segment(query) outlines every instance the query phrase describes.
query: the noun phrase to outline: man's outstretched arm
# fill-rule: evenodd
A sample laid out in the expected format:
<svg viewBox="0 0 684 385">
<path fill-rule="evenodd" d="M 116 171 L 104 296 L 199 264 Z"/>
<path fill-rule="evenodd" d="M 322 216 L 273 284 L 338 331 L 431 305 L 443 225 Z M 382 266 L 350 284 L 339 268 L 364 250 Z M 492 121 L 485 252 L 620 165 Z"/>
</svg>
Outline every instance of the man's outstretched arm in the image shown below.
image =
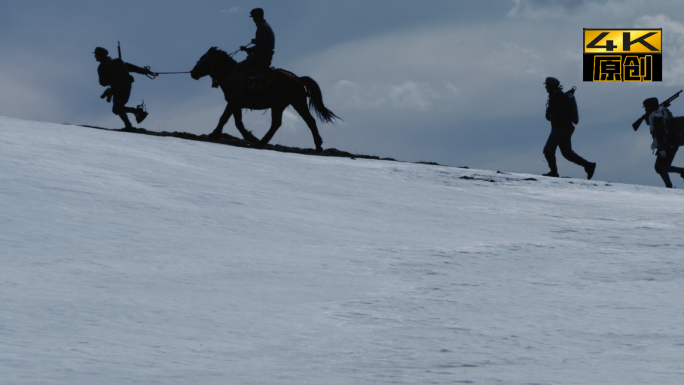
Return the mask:
<svg viewBox="0 0 684 385">
<path fill-rule="evenodd" d="M 139 74 L 148 75 L 153 74 L 153 73 L 150 69 L 144 68 L 139 67 L 130 63 L 125 63 L 127 68 L 129 72 L 134 72 Z"/>
</svg>

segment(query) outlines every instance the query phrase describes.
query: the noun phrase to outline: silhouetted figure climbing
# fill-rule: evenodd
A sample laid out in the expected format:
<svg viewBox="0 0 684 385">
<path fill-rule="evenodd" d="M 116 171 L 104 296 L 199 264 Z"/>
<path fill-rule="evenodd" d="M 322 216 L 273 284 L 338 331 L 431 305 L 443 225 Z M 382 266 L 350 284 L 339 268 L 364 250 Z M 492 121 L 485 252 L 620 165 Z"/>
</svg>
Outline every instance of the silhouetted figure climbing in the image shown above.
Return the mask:
<svg viewBox="0 0 684 385">
<path fill-rule="evenodd" d="M 666 106 L 660 106 L 657 98 L 653 97 L 642 101 L 646 112 L 646 122 L 650 125 L 650 130 L 653 140 L 651 147 L 657 157 L 655 164 L 655 170 L 662 178 L 667 188 L 673 188 L 669 173 L 679 173 L 684 179 L 684 168 L 676 167 L 671 165 L 680 145 L 682 144 L 680 139 L 674 140 L 668 140 L 668 131 L 665 126 L 665 121 L 674 118 Z"/>
<path fill-rule="evenodd" d="M 100 98 L 107 98 L 108 103 L 113 97 L 113 105 L 112 112 L 120 117 L 123 121 L 125 125 L 125 129 L 131 129 L 133 128 L 126 114 L 131 112 L 136 118 L 136 122 L 140 123 L 145 119 L 148 114 L 144 109 L 144 102 L 136 108 L 126 107 L 126 103 L 130 100 L 131 86 L 134 80 L 128 71 L 146 75 L 153 75 L 153 72 L 148 68 L 142 68 L 129 63 L 125 63 L 120 59 L 111 59 L 108 55 L 108 51 L 101 47 L 97 47 L 94 52 L 96 61 L 100 63 L 98 67 L 99 83 L 105 87 L 109 87 Z"/>
<path fill-rule="evenodd" d="M 241 99 L 244 95 L 246 91 L 247 76 L 252 71 L 262 71 L 266 70 L 271 66 L 272 58 L 274 53 L 275 37 L 273 31 L 268 23 L 264 20 L 264 11 L 260 8 L 255 8 L 249 13 L 257 27 L 256 36 L 251 42 L 254 46 L 250 47 L 241 46 L 240 50 L 247 52 L 248 56 L 245 60 L 239 63 L 236 68 L 236 74 L 238 81 L 238 92 L 235 96 L 236 99 Z"/>
<path fill-rule="evenodd" d="M 544 84 L 549 95 L 546 111 L 546 119 L 551 122 L 552 130 L 543 151 L 550 168 L 550 172 L 542 175 L 550 177 L 559 177 L 557 168 L 555 155 L 557 147 L 559 147 L 563 156 L 570 161 L 584 167 L 588 179 L 592 179 L 596 167 L 596 163 L 589 162 L 578 155 L 572 150 L 571 137 L 575 128 L 573 124 L 578 124 L 578 117 L 576 105 L 574 98 L 574 88 L 567 93 L 562 91 L 562 87 L 558 79 L 551 77 L 547 77 Z"/>
</svg>

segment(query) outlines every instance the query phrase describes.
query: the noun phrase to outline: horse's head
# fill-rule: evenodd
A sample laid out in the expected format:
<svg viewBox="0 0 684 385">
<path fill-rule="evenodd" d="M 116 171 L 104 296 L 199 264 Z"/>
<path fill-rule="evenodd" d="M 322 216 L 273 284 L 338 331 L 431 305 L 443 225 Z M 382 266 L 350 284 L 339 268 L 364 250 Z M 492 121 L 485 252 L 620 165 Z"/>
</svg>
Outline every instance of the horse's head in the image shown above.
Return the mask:
<svg viewBox="0 0 684 385">
<path fill-rule="evenodd" d="M 198 80 L 203 77 L 209 75 L 211 67 L 209 61 L 209 57 L 213 50 L 215 50 L 215 47 L 212 47 L 208 52 L 201 56 L 194 67 L 191 72 L 191 77 L 196 80 Z"/>
<path fill-rule="evenodd" d="M 213 78 L 229 73 L 233 68 L 236 63 L 234 60 L 223 51 L 216 47 L 211 47 L 197 62 L 197 63 L 191 72 L 191 77 L 196 80 L 198 80 L 203 77 L 209 75 Z"/>
</svg>

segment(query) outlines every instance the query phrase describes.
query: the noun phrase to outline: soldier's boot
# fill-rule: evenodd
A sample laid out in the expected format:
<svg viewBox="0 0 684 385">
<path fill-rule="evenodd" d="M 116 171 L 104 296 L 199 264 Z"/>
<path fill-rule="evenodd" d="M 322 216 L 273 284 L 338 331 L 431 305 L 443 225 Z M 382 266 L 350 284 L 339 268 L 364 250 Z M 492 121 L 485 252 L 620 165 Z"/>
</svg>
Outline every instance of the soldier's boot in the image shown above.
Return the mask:
<svg viewBox="0 0 684 385">
<path fill-rule="evenodd" d="M 590 180 L 591 180 L 594 174 L 596 167 L 596 163 L 589 163 L 588 165 L 584 167 L 584 169 L 587 174 L 587 179 Z"/>
<path fill-rule="evenodd" d="M 125 126 L 123 129 L 125 131 L 130 131 L 134 130 L 134 128 L 129 120 L 126 112 L 123 112 L 119 114 L 119 116 L 122 120 L 124 122 Z"/>
<path fill-rule="evenodd" d="M 145 106 L 144 99 L 141 104 L 136 107 L 135 112 L 136 121 L 138 124 L 145 120 L 148 114 L 149 113 L 145 111 Z"/>
<path fill-rule="evenodd" d="M 555 149 L 554 152 L 548 151 L 547 152 L 545 147 L 545 150 L 544 155 L 546 159 L 551 171 L 545 174 L 542 174 L 542 176 L 551 177 L 559 177 L 559 175 L 557 171 L 557 165 L 555 155 Z"/>
</svg>

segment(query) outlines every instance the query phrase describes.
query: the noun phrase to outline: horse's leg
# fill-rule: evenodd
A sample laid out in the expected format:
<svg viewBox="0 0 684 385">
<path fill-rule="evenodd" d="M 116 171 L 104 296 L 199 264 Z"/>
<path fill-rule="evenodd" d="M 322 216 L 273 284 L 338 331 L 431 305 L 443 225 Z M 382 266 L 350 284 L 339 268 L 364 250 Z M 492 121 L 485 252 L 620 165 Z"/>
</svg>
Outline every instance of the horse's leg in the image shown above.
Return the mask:
<svg viewBox="0 0 684 385">
<path fill-rule="evenodd" d="M 318 130 L 315 119 L 311 114 L 308 108 L 306 103 L 306 99 L 302 99 L 292 103 L 293 108 L 298 112 L 305 122 L 310 129 L 312 133 L 317 152 L 322 152 L 322 144 L 323 142 Z"/>
<path fill-rule="evenodd" d="M 284 111 L 286 107 L 280 106 L 273 106 L 271 110 L 272 112 L 272 123 L 271 127 L 265 136 L 261 140 L 259 143 L 259 147 L 264 146 L 271 140 L 275 133 L 282 124 L 282 116 Z"/>
<path fill-rule="evenodd" d="M 223 128 L 233 113 L 230 103 L 228 103 L 222 115 L 216 128 L 209 136 L 209 138 L 216 139 L 220 138 L 222 134 Z"/>
<path fill-rule="evenodd" d="M 245 140 L 251 143 L 258 143 L 259 141 L 250 131 L 246 130 L 242 121 L 242 112 L 241 108 L 237 107 L 233 112 L 235 119 L 235 123 L 236 127 L 241 134 Z"/>
</svg>

